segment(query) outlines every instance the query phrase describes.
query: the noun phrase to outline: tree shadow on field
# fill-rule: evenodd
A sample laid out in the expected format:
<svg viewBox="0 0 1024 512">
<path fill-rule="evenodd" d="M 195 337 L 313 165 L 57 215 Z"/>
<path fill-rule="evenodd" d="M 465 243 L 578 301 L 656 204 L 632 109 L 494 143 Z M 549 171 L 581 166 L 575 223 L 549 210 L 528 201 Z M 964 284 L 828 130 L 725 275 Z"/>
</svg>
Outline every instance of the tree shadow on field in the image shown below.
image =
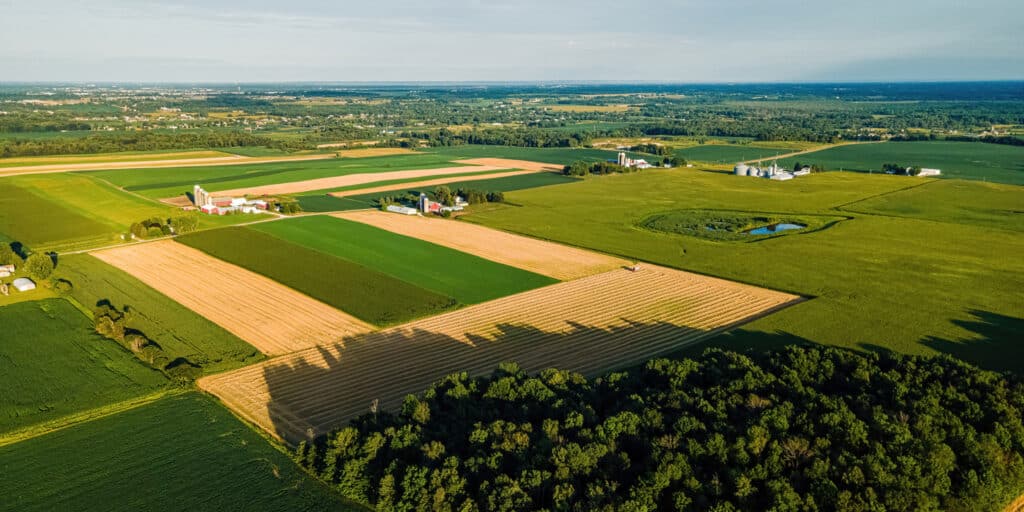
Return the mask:
<svg viewBox="0 0 1024 512">
<path fill-rule="evenodd" d="M 773 348 L 807 341 L 788 334 L 750 333 L 742 331 L 729 335 L 728 339 L 703 330 L 663 322 L 645 323 L 627 321 L 623 325 L 607 328 L 572 323 L 565 332 L 548 332 L 526 325 L 499 324 L 489 336 L 463 334 L 461 339 L 448 334 L 415 328 L 398 328 L 352 337 L 331 345 L 321 346 L 269 362 L 263 366 L 263 375 L 269 395 L 267 409 L 273 432 L 290 443 L 313 439 L 366 414 L 398 410 L 407 395 L 421 393 L 437 381 L 453 373 L 466 372 L 471 376 L 490 374 L 502 362 L 513 362 L 532 374 L 547 368 L 571 370 L 593 378 L 612 371 L 636 367 L 650 359 L 668 355 L 683 356 L 689 353 L 682 348 L 695 345 L 700 352 L 709 345 L 700 342 L 710 335 L 716 341 L 710 345 L 739 350 L 743 346 Z"/>
<path fill-rule="evenodd" d="M 981 310 L 969 310 L 972 320 L 955 320 L 951 323 L 979 335 L 975 338 L 954 340 L 931 337 L 924 338 L 921 343 L 938 351 L 949 354 L 988 370 L 1024 373 L 1024 319 Z"/>
</svg>

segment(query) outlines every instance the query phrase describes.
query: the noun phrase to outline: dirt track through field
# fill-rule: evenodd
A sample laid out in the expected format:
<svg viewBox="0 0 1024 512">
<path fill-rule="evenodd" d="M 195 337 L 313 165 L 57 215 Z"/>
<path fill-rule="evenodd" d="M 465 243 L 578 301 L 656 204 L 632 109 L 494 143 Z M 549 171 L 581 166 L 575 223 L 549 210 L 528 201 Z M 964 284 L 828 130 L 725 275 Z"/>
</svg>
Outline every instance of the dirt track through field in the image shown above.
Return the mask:
<svg viewBox="0 0 1024 512">
<path fill-rule="evenodd" d="M 487 374 L 503 361 L 515 361 L 529 373 L 555 367 L 594 376 L 671 352 L 801 300 L 793 295 L 646 264 L 637 272 L 621 269 L 514 295 L 378 332 L 352 337 L 334 345 L 320 346 L 238 370 L 201 379 L 198 386 L 217 396 L 236 412 L 274 435 L 293 443 L 345 425 L 350 420 L 369 411 L 372 401 L 379 400 L 380 410 L 397 410 L 406 394 L 417 393 L 451 372 L 465 371 L 473 375 Z"/>
<path fill-rule="evenodd" d="M 501 263 L 562 280 L 570 280 L 630 265 L 628 261 L 594 252 L 505 232 L 465 222 L 414 216 L 406 216 L 377 211 L 353 211 L 334 214 L 334 216 L 367 224 L 403 235 L 421 239 Z"/>
<path fill-rule="evenodd" d="M 276 184 L 265 185 L 211 192 L 215 196 L 269 195 L 282 194 L 289 194 L 359 185 L 381 181 L 410 179 L 463 174 L 490 171 L 502 170 L 504 168 L 492 166 L 461 166 L 440 168 L 382 172 L 378 173 L 361 173 Z"/>
<path fill-rule="evenodd" d="M 93 256 L 131 274 L 153 288 L 224 328 L 268 355 L 279 355 L 338 340 L 346 336 L 372 331 L 373 327 L 349 315 L 265 277 L 215 258 L 195 249 L 170 240 L 167 240 L 93 252 Z"/>
<path fill-rule="evenodd" d="M 487 174 L 467 176 L 452 176 L 429 180 L 410 182 L 358 189 L 335 192 L 327 194 L 336 197 L 342 197 L 399 190 L 404 190 L 455 183 L 494 179 L 516 176 L 527 174 L 536 174 L 537 171 L 528 170 L 522 171 L 496 172 Z"/>
</svg>

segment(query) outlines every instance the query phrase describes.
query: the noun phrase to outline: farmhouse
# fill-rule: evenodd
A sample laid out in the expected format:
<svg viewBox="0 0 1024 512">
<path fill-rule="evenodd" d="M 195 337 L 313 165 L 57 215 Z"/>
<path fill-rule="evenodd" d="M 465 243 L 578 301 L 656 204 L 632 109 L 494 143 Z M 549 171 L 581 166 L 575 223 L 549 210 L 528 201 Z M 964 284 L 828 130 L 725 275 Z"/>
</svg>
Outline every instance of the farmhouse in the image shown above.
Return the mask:
<svg viewBox="0 0 1024 512">
<path fill-rule="evenodd" d="M 22 277 L 14 280 L 12 284 L 19 292 L 25 292 L 33 290 L 36 288 L 36 285 L 31 279 Z"/>
<path fill-rule="evenodd" d="M 197 184 L 193 190 L 193 200 L 196 207 L 205 214 L 216 215 L 223 215 L 237 212 L 249 214 L 268 210 L 268 202 L 261 200 L 250 200 L 243 197 L 214 197 Z"/>
</svg>

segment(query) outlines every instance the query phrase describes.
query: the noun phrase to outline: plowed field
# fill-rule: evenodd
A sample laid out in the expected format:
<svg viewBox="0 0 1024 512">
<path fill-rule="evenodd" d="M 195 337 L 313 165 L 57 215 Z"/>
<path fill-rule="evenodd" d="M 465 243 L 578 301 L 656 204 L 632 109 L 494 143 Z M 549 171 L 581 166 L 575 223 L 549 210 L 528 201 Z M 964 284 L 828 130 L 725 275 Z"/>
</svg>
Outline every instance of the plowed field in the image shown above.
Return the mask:
<svg viewBox="0 0 1024 512">
<path fill-rule="evenodd" d="M 354 211 L 334 215 L 338 217 L 364 223 L 403 235 L 421 239 L 501 263 L 562 280 L 569 280 L 595 274 L 628 265 L 628 261 L 593 252 L 500 231 L 464 222 L 413 216 L 406 216 L 377 211 Z"/>
<path fill-rule="evenodd" d="M 460 370 L 483 375 L 503 361 L 517 361 L 524 370 L 535 372 L 551 366 L 595 375 L 669 352 L 801 300 L 792 295 L 647 264 L 635 272 L 621 269 L 534 290 L 381 331 L 352 337 L 339 343 L 309 349 L 242 369 L 201 379 L 199 386 L 221 398 L 232 410 L 277 436 L 293 443 L 344 425 L 348 421 L 367 412 L 375 399 L 383 410 L 395 410 L 408 393 L 416 393 L 443 376 Z"/>
<path fill-rule="evenodd" d="M 96 257 L 127 272 L 148 285 L 215 323 L 269 355 L 279 355 L 340 339 L 345 336 L 371 331 L 372 327 L 353 317 L 265 277 L 225 262 L 185 245 L 169 240 L 134 245 L 91 253 Z"/>
</svg>

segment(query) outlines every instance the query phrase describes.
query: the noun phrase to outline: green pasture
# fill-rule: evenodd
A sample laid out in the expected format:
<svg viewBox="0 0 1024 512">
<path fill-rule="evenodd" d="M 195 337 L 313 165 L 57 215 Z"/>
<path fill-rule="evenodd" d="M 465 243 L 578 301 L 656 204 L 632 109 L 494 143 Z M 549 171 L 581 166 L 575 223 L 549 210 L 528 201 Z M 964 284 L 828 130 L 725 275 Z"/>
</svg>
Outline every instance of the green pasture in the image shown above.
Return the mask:
<svg viewBox="0 0 1024 512">
<path fill-rule="evenodd" d="M 688 147 L 676 150 L 674 154 L 690 161 L 724 164 L 733 164 L 737 162 L 758 159 L 770 160 L 778 155 L 790 153 L 795 150 L 780 147 L 776 148 L 768 147 L 758 147 L 746 145 L 707 144 Z"/>
<path fill-rule="evenodd" d="M 162 198 L 178 196 L 191 192 L 194 185 L 198 184 L 212 192 L 224 190 L 314 179 L 360 173 L 386 173 L 390 171 L 458 166 L 442 156 L 427 154 L 404 154 L 381 157 L 355 158 L 337 158 L 288 162 L 275 162 L 233 165 L 95 171 L 88 174 L 108 181 L 127 190 L 151 198 Z"/>
<path fill-rule="evenodd" d="M 390 195 L 400 195 L 406 193 L 430 192 L 435 186 L 428 186 L 382 192 L 354 195 L 340 198 L 323 194 L 315 194 L 301 195 L 296 197 L 305 212 L 324 212 L 360 209 L 374 207 L 374 202 L 380 197 Z M 497 191 L 505 192 L 565 183 L 571 183 L 579 179 L 553 173 L 543 172 L 515 176 L 455 182 L 445 185 L 452 189 L 467 188 L 481 190 L 486 192 Z M 421 181 L 417 179 L 407 181 Z"/>
<path fill-rule="evenodd" d="M 940 169 L 944 177 L 983 180 L 1024 186 L 1024 147 L 973 142 L 930 141 L 926 142 L 892 142 L 872 144 L 859 144 L 839 146 L 782 160 L 780 165 L 791 166 L 795 160 L 805 164 L 819 164 L 830 170 L 868 171 L 881 172 L 882 166 L 887 163 Z M 907 179 L 921 179 L 914 177 L 903 177 Z"/>
<path fill-rule="evenodd" d="M 0 433 L 6 433 L 72 414 L 149 394 L 166 387 L 168 382 L 162 374 L 148 367 L 115 342 L 104 339 L 94 332 L 91 320 L 67 301 L 60 299 L 49 299 L 35 302 L 22 302 L 0 307 L 0 423 Z M 2 480 L 6 481 L 11 472 L 0 470 L 6 476 Z"/>
<path fill-rule="evenodd" d="M 312 216 L 254 225 L 251 229 L 376 270 L 401 280 L 455 299 L 462 304 L 475 304 L 554 283 L 556 280 L 417 239 L 404 236 L 363 224 L 327 216 Z"/>
<path fill-rule="evenodd" d="M 160 293 L 128 274 L 89 255 L 61 256 L 56 272 L 57 277 L 69 280 L 74 285 L 70 295 L 86 308 L 92 308 L 105 301 L 122 310 L 129 305 L 133 312 L 131 327 L 140 331 L 159 345 L 172 360 L 183 356 L 191 362 L 202 367 L 206 374 L 232 369 L 262 360 L 263 356 L 253 347 L 222 328 Z"/>
<path fill-rule="evenodd" d="M 571 186 L 542 188 L 510 193 L 509 200 L 523 206 L 498 208 L 463 217 L 469 221 L 643 260 L 804 295 L 813 299 L 746 325 L 745 329 L 765 339 L 778 337 L 838 346 L 922 354 L 949 353 L 988 368 L 1024 370 L 1024 327 L 1024 305 L 1020 291 L 1024 278 L 1024 240 L 1018 232 L 988 227 L 989 221 L 975 223 L 955 215 L 948 206 L 935 205 L 935 219 L 906 218 L 838 210 L 841 206 L 873 198 L 899 197 L 900 190 L 922 182 L 906 177 L 829 172 L 787 182 L 741 179 L 722 173 L 688 170 L 654 170 L 631 174 L 592 177 Z M 658 233 L 637 227 L 638 222 L 656 212 L 683 208 L 726 209 L 742 211 L 849 216 L 853 218 L 812 233 L 772 238 L 752 243 L 711 241 L 689 236 Z M 1003 192 L 993 195 L 985 188 L 977 188 L 969 204 L 991 219 L 1004 214 Z"/>
<path fill-rule="evenodd" d="M 368 322 L 377 325 L 388 325 L 438 313 L 456 305 L 456 299 L 426 289 L 376 270 L 251 229 L 241 228 L 227 228 L 199 232 L 176 238 L 180 242 L 205 252 L 213 256 L 263 275 Z"/>
<path fill-rule="evenodd" d="M 0 509 L 21 512 L 66 510 L 103 512 L 161 510 L 228 512 L 233 511 L 308 511 L 353 510 L 336 495 L 302 471 L 285 455 L 211 399 L 195 392 L 165 397 L 145 405 L 6 446 L 0 446 Z"/>
</svg>

